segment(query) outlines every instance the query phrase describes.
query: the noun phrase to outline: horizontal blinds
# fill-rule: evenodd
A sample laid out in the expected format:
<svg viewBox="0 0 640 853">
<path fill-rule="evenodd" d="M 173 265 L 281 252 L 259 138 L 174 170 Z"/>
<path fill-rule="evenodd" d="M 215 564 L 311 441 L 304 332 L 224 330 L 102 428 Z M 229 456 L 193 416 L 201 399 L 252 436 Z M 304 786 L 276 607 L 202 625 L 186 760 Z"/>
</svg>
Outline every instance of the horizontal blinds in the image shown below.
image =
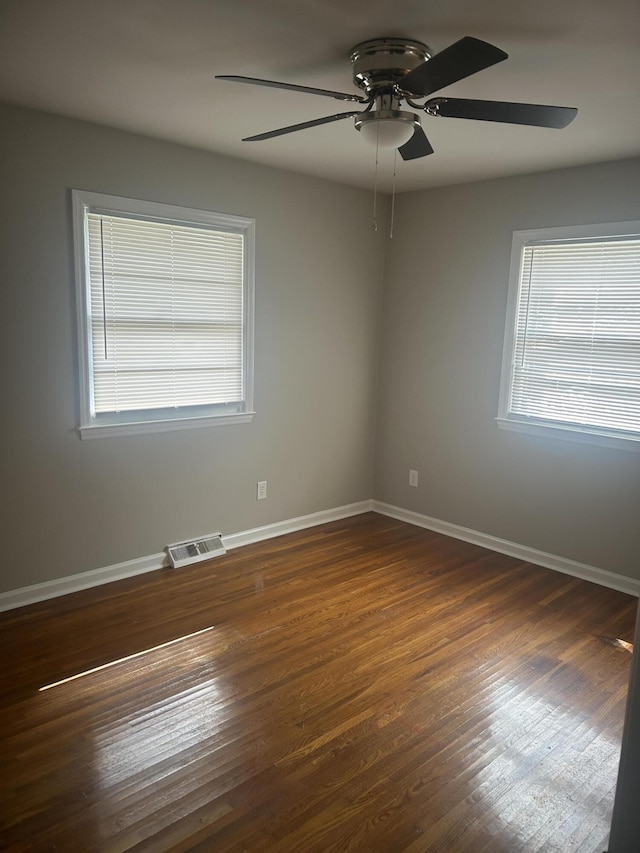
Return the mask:
<svg viewBox="0 0 640 853">
<path fill-rule="evenodd" d="M 243 351 L 244 247 L 242 234 L 215 230 L 210 228 L 97 213 L 88 213 L 88 242 L 90 293 L 90 321 L 94 414 L 232 403 L 243 400 Z"/>
<path fill-rule="evenodd" d="M 510 409 L 511 414 L 581 426 L 588 425 L 606 430 L 640 432 L 640 237 L 635 237 L 528 245 L 524 247 L 517 312 Z"/>
</svg>

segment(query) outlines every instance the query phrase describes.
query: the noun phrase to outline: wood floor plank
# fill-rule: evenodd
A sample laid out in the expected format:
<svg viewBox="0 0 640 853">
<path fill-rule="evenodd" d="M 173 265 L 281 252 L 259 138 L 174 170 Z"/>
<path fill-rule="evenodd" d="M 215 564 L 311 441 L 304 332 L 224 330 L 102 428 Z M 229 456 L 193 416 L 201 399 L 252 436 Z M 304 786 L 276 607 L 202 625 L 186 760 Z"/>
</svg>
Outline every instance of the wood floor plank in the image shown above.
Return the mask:
<svg viewBox="0 0 640 853">
<path fill-rule="evenodd" d="M 0 693 L 0 849 L 13 853 L 49 851 L 108 853 L 182 851 L 302 853 L 602 853 L 608 835 L 631 656 L 612 641 L 632 638 L 637 601 L 629 596 L 387 518 L 366 514 L 231 551 L 207 564 L 144 575 L 0 615 L 0 641 L 5 652 Z"/>
</svg>

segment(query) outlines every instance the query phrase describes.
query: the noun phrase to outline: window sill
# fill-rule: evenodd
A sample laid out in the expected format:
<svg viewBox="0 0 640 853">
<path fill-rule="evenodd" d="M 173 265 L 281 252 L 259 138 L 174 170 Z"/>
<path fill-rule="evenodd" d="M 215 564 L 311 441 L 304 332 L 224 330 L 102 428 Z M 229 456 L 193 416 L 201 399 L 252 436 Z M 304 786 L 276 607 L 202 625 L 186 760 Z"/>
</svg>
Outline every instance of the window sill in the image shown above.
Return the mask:
<svg viewBox="0 0 640 853">
<path fill-rule="evenodd" d="M 631 451 L 640 451 L 640 435 L 628 435 L 604 432 L 596 432 L 586 431 L 578 427 L 567 425 L 551 423 L 532 422 L 515 420 L 498 416 L 496 422 L 499 428 L 507 430 L 525 433 L 563 440 L 609 447 Z"/>
<path fill-rule="evenodd" d="M 255 411 L 222 415 L 175 419 L 141 421 L 117 424 L 94 424 L 81 426 L 78 430 L 81 439 L 107 438 L 125 435 L 146 434 L 235 424 L 252 422 Z"/>
</svg>

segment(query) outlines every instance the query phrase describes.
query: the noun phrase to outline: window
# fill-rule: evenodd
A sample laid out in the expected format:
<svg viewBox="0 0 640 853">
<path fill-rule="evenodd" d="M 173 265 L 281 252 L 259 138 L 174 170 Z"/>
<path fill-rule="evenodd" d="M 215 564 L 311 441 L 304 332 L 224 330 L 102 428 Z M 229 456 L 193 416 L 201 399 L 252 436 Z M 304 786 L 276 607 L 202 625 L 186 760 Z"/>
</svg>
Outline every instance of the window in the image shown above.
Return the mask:
<svg viewBox="0 0 640 853">
<path fill-rule="evenodd" d="M 191 209 L 73 190 L 81 392 L 80 434 L 83 438 L 137 432 L 148 432 L 251 420 L 252 413 L 253 276 L 254 220 Z"/>
<path fill-rule="evenodd" d="M 514 236 L 498 421 L 500 427 L 546 433 L 640 449 L 640 221 L 606 225 L 516 232 Z"/>
</svg>

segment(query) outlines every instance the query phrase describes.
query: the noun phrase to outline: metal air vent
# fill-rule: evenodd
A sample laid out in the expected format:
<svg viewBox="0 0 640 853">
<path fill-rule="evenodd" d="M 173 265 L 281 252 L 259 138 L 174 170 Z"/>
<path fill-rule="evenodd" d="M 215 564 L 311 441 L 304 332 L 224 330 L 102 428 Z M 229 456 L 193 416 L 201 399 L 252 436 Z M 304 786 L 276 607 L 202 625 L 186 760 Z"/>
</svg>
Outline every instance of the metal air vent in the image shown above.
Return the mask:
<svg viewBox="0 0 640 853">
<path fill-rule="evenodd" d="M 204 560 L 207 560 L 226 553 L 226 548 L 222 542 L 220 533 L 208 535 L 200 539 L 192 540 L 168 545 L 166 549 L 173 568 L 177 568 Z"/>
</svg>

